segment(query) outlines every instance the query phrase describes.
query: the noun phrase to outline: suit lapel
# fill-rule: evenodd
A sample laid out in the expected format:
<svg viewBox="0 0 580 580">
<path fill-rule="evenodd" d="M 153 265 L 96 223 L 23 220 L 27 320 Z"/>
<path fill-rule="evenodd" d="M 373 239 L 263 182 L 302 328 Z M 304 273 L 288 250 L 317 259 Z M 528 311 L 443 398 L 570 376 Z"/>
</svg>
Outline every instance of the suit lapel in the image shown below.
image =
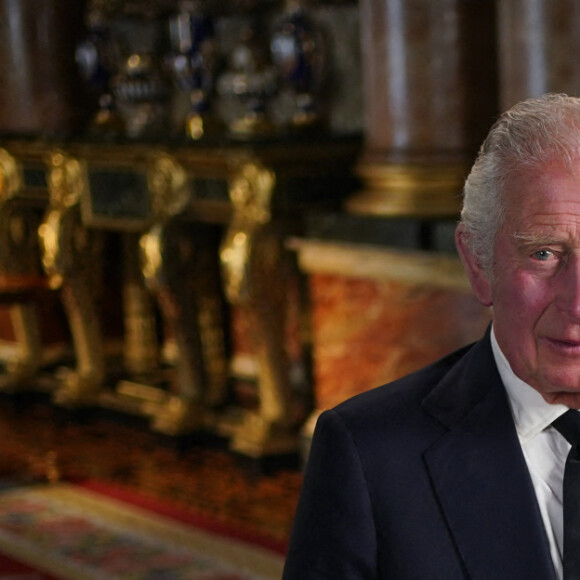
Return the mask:
<svg viewBox="0 0 580 580">
<path fill-rule="evenodd" d="M 551 580 L 555 578 L 547 540 L 534 492 L 512 419 L 504 389 L 494 363 L 488 336 L 474 347 L 448 378 L 437 387 L 424 402 L 424 407 L 449 428 L 448 432 L 425 452 L 424 456 L 434 489 L 468 575 L 472 579 L 498 577 L 514 580 L 542 579 Z"/>
</svg>

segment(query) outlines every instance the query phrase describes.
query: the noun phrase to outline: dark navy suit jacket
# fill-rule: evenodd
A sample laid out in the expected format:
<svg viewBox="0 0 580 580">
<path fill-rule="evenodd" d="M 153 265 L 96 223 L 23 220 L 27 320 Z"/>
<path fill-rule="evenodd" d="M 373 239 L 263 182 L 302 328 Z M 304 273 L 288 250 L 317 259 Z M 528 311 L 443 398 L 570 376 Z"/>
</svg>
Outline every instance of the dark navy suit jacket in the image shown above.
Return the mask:
<svg viewBox="0 0 580 580">
<path fill-rule="evenodd" d="M 504 389 L 494 361 L 488 332 L 481 341 L 405 378 L 364 393 L 321 415 L 316 427 L 284 571 L 284 580 L 460 580 L 556 580 L 548 543 L 526 463 L 522 453 Z"/>
</svg>

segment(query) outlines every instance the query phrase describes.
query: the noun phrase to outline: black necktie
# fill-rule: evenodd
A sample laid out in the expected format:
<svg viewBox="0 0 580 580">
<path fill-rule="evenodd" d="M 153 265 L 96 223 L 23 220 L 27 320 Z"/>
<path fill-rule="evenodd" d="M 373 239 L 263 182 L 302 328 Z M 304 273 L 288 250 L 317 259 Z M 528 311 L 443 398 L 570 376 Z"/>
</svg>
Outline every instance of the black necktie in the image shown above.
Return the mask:
<svg viewBox="0 0 580 580">
<path fill-rule="evenodd" d="M 573 410 L 569 410 L 556 420 L 553 425 L 568 441 L 572 446 L 566 460 L 563 487 L 563 510 L 564 532 L 563 566 L 564 570 L 564 580 L 580 580 L 580 412 Z"/>
</svg>

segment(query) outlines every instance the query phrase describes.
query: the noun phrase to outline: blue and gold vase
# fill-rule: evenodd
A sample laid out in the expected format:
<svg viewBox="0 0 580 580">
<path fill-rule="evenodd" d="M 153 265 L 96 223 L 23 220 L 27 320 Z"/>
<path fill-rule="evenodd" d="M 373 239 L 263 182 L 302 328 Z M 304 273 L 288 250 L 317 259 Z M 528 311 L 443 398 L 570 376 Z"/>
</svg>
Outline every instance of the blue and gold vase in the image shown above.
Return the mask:
<svg viewBox="0 0 580 580">
<path fill-rule="evenodd" d="M 303 1 L 299 0 L 288 0 L 282 18 L 275 26 L 271 36 L 270 45 L 273 62 L 277 68 L 281 86 L 291 91 L 294 97 L 294 111 L 291 118 L 291 125 L 295 128 L 309 128 L 320 124 L 319 98 L 325 67 L 325 49 L 322 31 L 309 13 Z"/>
</svg>

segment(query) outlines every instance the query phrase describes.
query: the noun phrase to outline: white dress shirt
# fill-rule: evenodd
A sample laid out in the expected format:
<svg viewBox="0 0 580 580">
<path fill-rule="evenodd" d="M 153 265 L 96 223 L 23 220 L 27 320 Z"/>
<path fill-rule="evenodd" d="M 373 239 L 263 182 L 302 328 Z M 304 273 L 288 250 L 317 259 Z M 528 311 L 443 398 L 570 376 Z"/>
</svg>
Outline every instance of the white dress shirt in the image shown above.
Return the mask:
<svg viewBox="0 0 580 580">
<path fill-rule="evenodd" d="M 492 328 L 491 341 L 494 356 L 501 378 L 506 389 L 519 439 L 530 474 L 549 542 L 551 555 L 558 580 L 562 580 L 563 520 L 562 497 L 562 489 L 565 461 L 571 446 L 565 439 L 550 423 L 569 409 L 565 405 L 547 403 L 539 392 L 518 378 L 513 372 L 508 362 L 499 347 Z"/>
</svg>

